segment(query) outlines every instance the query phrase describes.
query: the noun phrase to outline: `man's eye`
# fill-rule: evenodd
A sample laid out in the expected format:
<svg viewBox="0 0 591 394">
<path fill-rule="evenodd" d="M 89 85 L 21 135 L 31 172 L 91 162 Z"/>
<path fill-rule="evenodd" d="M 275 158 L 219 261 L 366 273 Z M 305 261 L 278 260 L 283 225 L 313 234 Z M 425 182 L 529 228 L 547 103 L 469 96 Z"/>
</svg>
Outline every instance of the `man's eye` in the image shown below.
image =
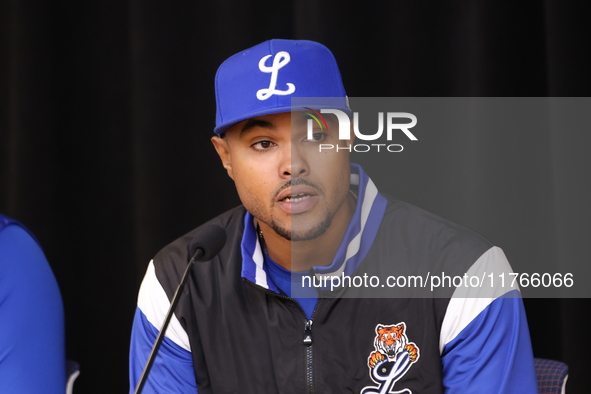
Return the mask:
<svg viewBox="0 0 591 394">
<path fill-rule="evenodd" d="M 267 149 L 271 147 L 273 143 L 271 141 L 263 140 L 264 141 L 259 141 L 253 144 L 252 147 L 256 150 L 262 151 Z"/>
<path fill-rule="evenodd" d="M 313 133 L 312 136 L 312 141 L 319 142 L 324 140 L 327 136 L 327 134 L 326 133 L 322 133 L 318 132 L 319 133 Z"/>
</svg>

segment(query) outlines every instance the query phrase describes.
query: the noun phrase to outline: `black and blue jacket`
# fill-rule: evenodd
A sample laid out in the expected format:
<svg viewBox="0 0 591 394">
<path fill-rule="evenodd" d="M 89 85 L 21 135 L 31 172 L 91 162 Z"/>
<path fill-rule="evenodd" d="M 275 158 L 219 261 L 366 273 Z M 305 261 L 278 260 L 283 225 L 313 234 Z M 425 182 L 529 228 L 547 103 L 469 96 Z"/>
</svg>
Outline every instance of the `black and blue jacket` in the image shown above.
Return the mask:
<svg viewBox="0 0 591 394">
<path fill-rule="evenodd" d="M 537 388 L 530 340 L 524 311 L 518 288 L 496 282 L 492 286 L 470 285 L 432 286 L 445 278 L 476 278 L 485 282 L 509 273 L 511 269 L 502 251 L 468 229 L 411 205 L 383 197 L 360 167 L 353 165 L 351 183 L 358 195 L 357 207 L 332 264 L 313 268 L 311 275 L 317 279 L 319 299 L 310 320 L 297 302 L 280 291 L 268 276 L 253 217 L 241 206 L 211 220 L 226 229 L 228 240 L 221 252 L 213 260 L 195 265 L 143 393 L 422 393 L 537 393 Z M 135 387 L 189 258 L 189 244 L 197 229 L 165 247 L 150 263 L 140 290 L 132 334 L 130 362 L 131 393 Z M 343 286 L 329 288 L 321 278 L 354 278 Z M 363 276 L 376 279 L 369 285 L 355 286 Z"/>
</svg>

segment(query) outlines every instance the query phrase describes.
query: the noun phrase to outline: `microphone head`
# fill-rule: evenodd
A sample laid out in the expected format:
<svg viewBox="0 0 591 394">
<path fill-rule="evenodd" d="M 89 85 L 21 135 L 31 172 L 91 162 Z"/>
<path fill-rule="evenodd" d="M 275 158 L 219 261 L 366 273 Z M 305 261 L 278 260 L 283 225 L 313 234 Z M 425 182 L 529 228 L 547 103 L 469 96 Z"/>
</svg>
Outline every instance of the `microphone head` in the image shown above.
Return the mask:
<svg viewBox="0 0 591 394">
<path fill-rule="evenodd" d="M 195 256 L 195 253 L 200 249 L 203 254 L 195 260 L 199 261 L 206 261 L 210 260 L 218 254 L 225 244 L 226 240 L 226 231 L 220 226 L 216 224 L 207 224 L 200 228 L 191 241 L 189 246 L 190 256 Z"/>
</svg>

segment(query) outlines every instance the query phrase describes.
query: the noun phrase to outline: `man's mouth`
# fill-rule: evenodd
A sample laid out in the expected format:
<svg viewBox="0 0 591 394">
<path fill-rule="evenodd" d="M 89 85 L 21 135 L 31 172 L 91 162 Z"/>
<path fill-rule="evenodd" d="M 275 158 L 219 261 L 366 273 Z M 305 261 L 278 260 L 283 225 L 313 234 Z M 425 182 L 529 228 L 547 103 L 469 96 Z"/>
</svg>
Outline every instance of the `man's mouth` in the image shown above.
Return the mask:
<svg viewBox="0 0 591 394">
<path fill-rule="evenodd" d="M 299 202 L 311 197 L 311 195 L 306 193 L 300 193 L 296 195 L 291 195 L 287 197 L 280 201 L 291 202 Z"/>
<path fill-rule="evenodd" d="M 289 214 L 300 214 L 311 210 L 319 199 L 318 191 L 313 187 L 306 185 L 297 185 L 295 186 L 289 187 L 284 190 L 278 195 L 277 200 L 279 207 Z"/>
</svg>

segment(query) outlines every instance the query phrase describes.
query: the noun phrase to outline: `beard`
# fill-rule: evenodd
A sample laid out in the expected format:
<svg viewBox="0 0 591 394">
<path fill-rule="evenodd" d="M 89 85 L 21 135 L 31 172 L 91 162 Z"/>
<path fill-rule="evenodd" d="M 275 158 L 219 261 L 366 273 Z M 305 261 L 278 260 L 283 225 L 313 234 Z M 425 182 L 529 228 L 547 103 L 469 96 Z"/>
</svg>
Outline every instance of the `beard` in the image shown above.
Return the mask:
<svg viewBox="0 0 591 394">
<path fill-rule="evenodd" d="M 285 228 L 272 219 L 270 223 L 267 223 L 277 234 L 286 239 L 293 242 L 313 240 L 323 235 L 332 223 L 332 216 L 329 212 L 325 212 L 323 220 L 311 228 L 307 229 L 297 229 L 298 226 L 293 224 L 294 220 L 292 218 L 291 228 Z"/>
<path fill-rule="evenodd" d="M 319 214 L 311 216 L 305 213 L 292 216 L 289 223 L 278 221 L 262 207 L 264 205 L 260 199 L 256 198 L 251 200 L 247 207 L 253 216 L 270 227 L 276 234 L 289 241 L 296 242 L 313 240 L 323 235 L 332 226 L 333 218 L 341 207 L 345 202 L 349 193 L 348 183 L 343 183 L 344 189 L 339 193 L 342 197 L 338 198 L 339 201 L 335 204 L 326 204 Z M 319 195 L 323 195 L 320 187 L 302 178 L 299 178 L 294 180 L 287 182 L 275 192 L 272 201 L 276 201 L 277 196 L 287 187 L 303 184 L 310 186 L 317 190 Z M 269 210 L 273 209 L 273 202 L 269 206 Z"/>
<path fill-rule="evenodd" d="M 321 214 L 321 220 L 310 227 L 307 227 L 308 222 L 314 220 L 318 215 L 313 218 L 305 219 L 306 214 L 292 216 L 291 222 L 287 227 L 280 224 L 272 218 L 267 224 L 279 235 L 289 241 L 295 242 L 312 240 L 317 238 L 324 234 L 330 227 L 334 216 L 347 197 L 345 196 L 334 209 L 334 212 L 331 211 L 329 206 L 325 206 Z M 275 197 L 288 186 L 294 186 L 304 184 L 314 188 L 321 194 L 319 187 L 313 183 L 301 178 L 298 178 L 287 183 L 276 191 Z"/>
</svg>

